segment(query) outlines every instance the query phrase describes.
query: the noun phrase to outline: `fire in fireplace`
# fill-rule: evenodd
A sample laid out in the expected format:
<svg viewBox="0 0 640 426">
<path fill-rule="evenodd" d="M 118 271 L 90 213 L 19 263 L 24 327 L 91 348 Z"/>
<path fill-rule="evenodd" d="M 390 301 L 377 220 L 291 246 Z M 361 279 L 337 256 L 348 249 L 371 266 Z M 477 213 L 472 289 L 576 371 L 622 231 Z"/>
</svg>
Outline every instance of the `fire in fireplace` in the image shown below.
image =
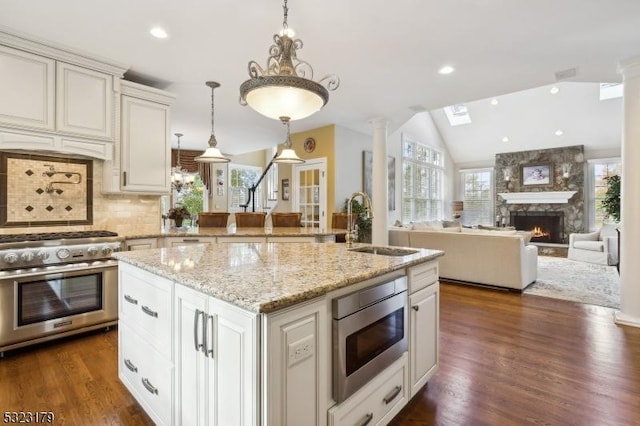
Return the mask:
<svg viewBox="0 0 640 426">
<path fill-rule="evenodd" d="M 531 231 L 533 234 L 531 240 L 533 242 L 563 243 L 564 212 L 555 212 L 510 212 L 510 223 L 518 230 Z"/>
</svg>

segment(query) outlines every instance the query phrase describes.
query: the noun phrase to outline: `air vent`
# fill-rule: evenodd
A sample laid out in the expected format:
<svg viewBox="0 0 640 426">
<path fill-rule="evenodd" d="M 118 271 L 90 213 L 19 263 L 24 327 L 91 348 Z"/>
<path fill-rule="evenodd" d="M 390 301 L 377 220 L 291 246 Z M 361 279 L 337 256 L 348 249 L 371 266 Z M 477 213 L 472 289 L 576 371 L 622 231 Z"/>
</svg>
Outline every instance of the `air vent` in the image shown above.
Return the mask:
<svg viewBox="0 0 640 426">
<path fill-rule="evenodd" d="M 572 68 L 568 69 L 556 72 L 555 75 L 556 81 L 560 81 L 569 79 L 575 77 L 577 74 L 577 68 Z"/>
</svg>

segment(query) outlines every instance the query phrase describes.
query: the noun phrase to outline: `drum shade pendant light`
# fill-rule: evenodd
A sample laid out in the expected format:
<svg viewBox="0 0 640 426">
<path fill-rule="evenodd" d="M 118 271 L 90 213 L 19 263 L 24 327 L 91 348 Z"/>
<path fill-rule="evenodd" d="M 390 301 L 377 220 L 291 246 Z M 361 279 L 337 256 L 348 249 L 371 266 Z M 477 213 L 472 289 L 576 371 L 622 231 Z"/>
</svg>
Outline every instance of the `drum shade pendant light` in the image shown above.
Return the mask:
<svg viewBox="0 0 640 426">
<path fill-rule="evenodd" d="M 209 81 L 205 84 L 211 88 L 211 135 L 208 142 L 209 146 L 202 155 L 195 158 L 195 161 L 206 163 L 225 163 L 230 161 L 230 159 L 226 158 L 217 147 L 217 141 L 214 134 L 214 89 L 220 86 L 220 83 Z"/>
<path fill-rule="evenodd" d="M 287 135 L 286 139 L 284 143 L 284 147 L 280 153 L 273 160 L 274 163 L 291 164 L 304 163 L 305 160 L 297 156 L 297 155 L 292 147 L 292 144 L 290 136 L 290 121 L 289 117 L 280 117 L 281 122 L 286 125 L 287 129 Z"/>
<path fill-rule="evenodd" d="M 327 75 L 317 82 L 313 80 L 313 70 L 310 64 L 297 58 L 297 50 L 303 47 L 301 39 L 293 39 L 294 33 L 288 26 L 287 21 L 288 13 L 287 0 L 283 1 L 284 18 L 281 32 L 273 37 L 275 43 L 271 46 L 266 70 L 253 60 L 249 62 L 248 67 L 250 79 L 240 85 L 240 104 L 249 106 L 261 114 L 273 119 L 279 119 L 286 116 L 290 120 L 298 120 L 309 116 L 318 111 L 328 102 L 329 92 L 339 88 L 339 78 L 335 75 Z"/>
</svg>

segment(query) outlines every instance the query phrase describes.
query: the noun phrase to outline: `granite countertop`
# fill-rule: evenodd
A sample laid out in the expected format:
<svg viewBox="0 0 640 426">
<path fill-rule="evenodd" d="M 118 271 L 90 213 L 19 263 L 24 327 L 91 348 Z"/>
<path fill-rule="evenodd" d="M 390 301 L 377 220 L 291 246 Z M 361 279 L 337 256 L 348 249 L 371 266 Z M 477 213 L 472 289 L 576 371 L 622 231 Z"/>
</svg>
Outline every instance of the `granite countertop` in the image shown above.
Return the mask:
<svg viewBox="0 0 640 426">
<path fill-rule="evenodd" d="M 179 228 L 161 231 L 157 233 L 125 236 L 126 240 L 146 238 L 171 237 L 200 237 L 233 236 L 260 237 L 269 236 L 324 236 L 345 234 L 347 229 L 332 229 L 322 230 L 318 228 L 277 227 L 273 228 L 268 227 L 250 228 L 237 228 L 234 224 L 226 228 L 209 227 Z"/>
<path fill-rule="evenodd" d="M 396 270 L 428 261 L 444 255 L 440 250 L 416 249 L 417 253 L 404 256 L 387 256 L 349 251 L 345 244 L 315 243 L 223 243 L 219 244 L 200 244 L 178 247 L 114 253 L 114 257 L 122 261 L 256 313 L 268 313 L 309 300 L 335 290 Z"/>
</svg>

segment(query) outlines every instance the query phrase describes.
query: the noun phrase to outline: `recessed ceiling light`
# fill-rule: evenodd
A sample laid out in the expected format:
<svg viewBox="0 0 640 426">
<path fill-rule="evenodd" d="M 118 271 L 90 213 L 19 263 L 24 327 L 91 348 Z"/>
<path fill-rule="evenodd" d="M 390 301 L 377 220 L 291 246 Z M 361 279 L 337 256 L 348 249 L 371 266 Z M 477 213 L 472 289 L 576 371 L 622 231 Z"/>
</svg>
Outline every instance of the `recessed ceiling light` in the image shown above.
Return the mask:
<svg viewBox="0 0 640 426">
<path fill-rule="evenodd" d="M 160 39 L 164 39 L 168 37 L 168 33 L 163 29 L 160 27 L 155 27 L 150 30 L 150 34 L 155 37 Z"/>
<path fill-rule="evenodd" d="M 502 142 L 509 142 L 509 138 L 505 136 L 505 137 L 502 138 Z"/>
<path fill-rule="evenodd" d="M 496 106 L 499 102 L 496 98 L 493 98 L 490 102 L 490 103 L 492 106 Z"/>
<path fill-rule="evenodd" d="M 559 88 L 557 86 L 553 86 L 550 90 L 550 94 L 554 95 L 558 93 L 559 93 Z"/>
<path fill-rule="evenodd" d="M 439 74 L 444 75 L 450 74 L 454 72 L 454 68 L 451 66 L 447 66 L 449 65 L 442 67 L 438 72 Z"/>
<path fill-rule="evenodd" d="M 555 135 L 558 136 L 562 136 L 564 132 L 563 131 L 562 129 L 559 129 L 555 131 Z"/>
</svg>

